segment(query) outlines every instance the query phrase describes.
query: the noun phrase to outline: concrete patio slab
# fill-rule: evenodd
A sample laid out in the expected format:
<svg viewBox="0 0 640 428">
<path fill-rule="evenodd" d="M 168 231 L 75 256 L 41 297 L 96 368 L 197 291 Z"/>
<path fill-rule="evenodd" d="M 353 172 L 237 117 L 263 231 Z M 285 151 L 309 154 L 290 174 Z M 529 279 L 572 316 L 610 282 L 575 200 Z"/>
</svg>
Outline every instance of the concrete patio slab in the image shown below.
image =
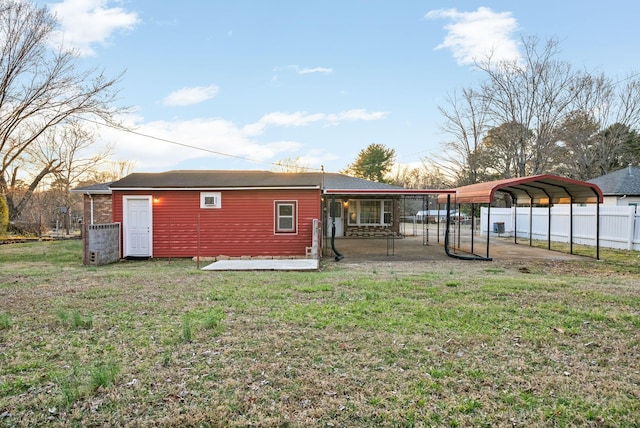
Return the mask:
<svg viewBox="0 0 640 428">
<path fill-rule="evenodd" d="M 319 270 L 319 261 L 315 259 L 276 259 L 272 260 L 220 260 L 206 266 L 201 270 L 216 271 L 253 271 L 262 270 L 285 271 Z"/>
</svg>

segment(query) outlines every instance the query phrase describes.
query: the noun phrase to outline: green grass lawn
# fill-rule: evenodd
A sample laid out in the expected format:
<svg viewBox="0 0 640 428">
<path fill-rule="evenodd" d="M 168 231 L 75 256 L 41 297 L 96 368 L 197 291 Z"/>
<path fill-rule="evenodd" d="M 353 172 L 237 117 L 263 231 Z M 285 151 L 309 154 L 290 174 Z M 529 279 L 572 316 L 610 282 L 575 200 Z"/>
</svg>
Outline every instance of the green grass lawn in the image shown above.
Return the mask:
<svg viewBox="0 0 640 428">
<path fill-rule="evenodd" d="M 640 426 L 640 258 L 637 253 L 602 250 L 602 261 L 521 261 L 505 263 L 457 261 L 354 264 L 326 261 L 319 272 L 203 272 L 190 260 L 124 262 L 102 267 L 82 266 L 80 241 L 0 245 L 0 426 L 394 426 Z"/>
</svg>

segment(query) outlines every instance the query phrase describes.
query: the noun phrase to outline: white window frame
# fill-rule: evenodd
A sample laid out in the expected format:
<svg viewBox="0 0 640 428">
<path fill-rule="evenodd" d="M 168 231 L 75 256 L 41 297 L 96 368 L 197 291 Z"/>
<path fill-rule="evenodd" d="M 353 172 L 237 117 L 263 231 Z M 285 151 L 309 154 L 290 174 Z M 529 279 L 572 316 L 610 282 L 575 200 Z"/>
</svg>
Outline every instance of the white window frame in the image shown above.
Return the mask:
<svg viewBox="0 0 640 428">
<path fill-rule="evenodd" d="M 200 192 L 200 208 L 205 209 L 222 209 L 222 203 L 221 192 Z M 205 202 L 207 198 L 214 198 L 215 204 L 208 204 Z"/>
<path fill-rule="evenodd" d="M 298 230 L 298 200 L 275 200 L 274 203 L 274 234 L 297 234 Z M 280 228 L 280 222 L 281 218 L 291 218 L 292 222 L 292 228 Z M 292 214 L 289 216 L 284 216 L 280 214 L 280 206 L 292 206 Z"/>
<path fill-rule="evenodd" d="M 349 212 L 348 213 L 348 225 L 353 226 L 390 226 L 392 222 L 386 223 L 384 221 L 385 213 L 388 213 L 390 220 L 392 217 L 393 203 L 393 199 L 353 199 L 348 201 Z M 361 202 L 376 202 L 380 204 L 379 211 L 378 223 L 363 223 L 361 220 L 362 213 L 361 206 Z M 352 215 L 355 211 L 355 221 L 353 221 Z M 390 209 L 385 212 L 385 205 Z"/>
</svg>

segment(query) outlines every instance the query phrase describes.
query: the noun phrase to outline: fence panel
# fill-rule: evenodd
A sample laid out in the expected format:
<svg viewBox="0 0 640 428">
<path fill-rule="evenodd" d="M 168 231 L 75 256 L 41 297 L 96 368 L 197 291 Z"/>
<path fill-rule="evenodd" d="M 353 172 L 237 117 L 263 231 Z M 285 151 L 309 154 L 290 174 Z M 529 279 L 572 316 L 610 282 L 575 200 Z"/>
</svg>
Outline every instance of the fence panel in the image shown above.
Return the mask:
<svg viewBox="0 0 640 428">
<path fill-rule="evenodd" d="M 640 251 L 640 211 L 636 213 L 634 219 L 634 236 L 632 241 L 633 249 L 636 250 Z"/>
<path fill-rule="evenodd" d="M 519 238 L 529 238 L 530 230 L 532 239 L 537 240 L 549 240 L 549 221 L 551 221 L 551 241 L 569 243 L 571 235 L 571 211 L 569 205 L 557 205 L 549 209 L 544 207 L 538 208 L 519 207 L 517 211 L 513 208 L 491 208 L 489 232 L 491 235 L 508 236 L 513 237 L 515 232 Z M 635 206 L 604 206 L 600 205 L 600 246 L 611 248 L 640 250 L 640 213 L 635 213 Z M 573 229 L 572 234 L 574 243 L 595 246 L 596 242 L 596 205 L 584 206 L 573 205 Z M 482 207 L 481 212 L 481 235 L 487 234 L 487 207 Z M 504 232 L 497 234 L 494 227 L 495 223 L 504 223 Z M 517 218 L 515 231 L 514 223 L 516 212 Z"/>
</svg>

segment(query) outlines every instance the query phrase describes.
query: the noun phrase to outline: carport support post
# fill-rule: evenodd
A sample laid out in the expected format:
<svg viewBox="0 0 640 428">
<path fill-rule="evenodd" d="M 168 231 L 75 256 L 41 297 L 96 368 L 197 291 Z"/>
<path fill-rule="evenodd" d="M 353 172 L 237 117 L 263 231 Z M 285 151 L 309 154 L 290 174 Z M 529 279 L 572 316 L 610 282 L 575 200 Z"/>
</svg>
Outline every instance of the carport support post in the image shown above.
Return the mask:
<svg viewBox="0 0 640 428">
<path fill-rule="evenodd" d="M 457 220 L 458 231 L 457 244 L 459 250 L 461 247 L 461 236 L 460 238 L 461 232 L 461 220 L 460 222 L 461 216 L 461 209 L 460 204 L 457 203 L 457 201 L 456 201 L 457 211 L 457 215 L 458 219 Z"/>
<path fill-rule="evenodd" d="M 596 259 L 600 261 L 599 253 L 600 255 L 600 204 L 599 197 L 596 193 Z"/>
<path fill-rule="evenodd" d="M 573 204 L 574 202 L 573 197 L 571 194 L 570 201 L 570 228 L 569 232 L 570 248 L 570 254 L 573 254 Z"/>
<path fill-rule="evenodd" d="M 428 196 L 423 196 L 423 212 L 426 212 L 426 222 L 424 216 L 422 220 L 423 236 L 423 245 L 430 245 L 429 236 L 429 211 L 431 203 Z M 426 232 L 426 238 L 424 237 Z"/>
<path fill-rule="evenodd" d="M 551 199 L 549 196 L 548 209 L 548 250 L 551 250 L 551 204 Z"/>
<path fill-rule="evenodd" d="M 517 199 L 513 198 L 514 212 L 514 243 L 517 244 Z"/>
<path fill-rule="evenodd" d="M 491 229 L 490 228 L 490 213 L 491 203 L 488 204 L 487 217 L 487 232 L 486 251 L 486 258 L 489 258 L 490 238 Z"/>
<path fill-rule="evenodd" d="M 533 244 L 532 240 L 533 214 L 533 197 L 530 197 L 529 210 L 529 242 L 530 248 Z"/>
<path fill-rule="evenodd" d="M 474 243 L 475 223 L 475 205 L 473 202 L 471 205 L 471 253 L 474 254 Z"/>
<path fill-rule="evenodd" d="M 422 210 L 423 214 L 422 218 L 422 238 L 423 246 L 429 245 L 429 235 L 428 231 L 429 223 L 429 212 L 428 210 L 430 206 L 430 201 L 428 201 L 428 196 L 422 195 Z M 424 213 L 426 213 L 426 217 L 425 215 Z M 416 220 L 417 222 L 417 217 Z"/>
<path fill-rule="evenodd" d="M 439 244 L 440 240 L 440 215 L 441 205 L 439 202 L 437 205 L 437 209 L 435 219 L 436 217 L 437 231 L 437 241 Z"/>
</svg>

